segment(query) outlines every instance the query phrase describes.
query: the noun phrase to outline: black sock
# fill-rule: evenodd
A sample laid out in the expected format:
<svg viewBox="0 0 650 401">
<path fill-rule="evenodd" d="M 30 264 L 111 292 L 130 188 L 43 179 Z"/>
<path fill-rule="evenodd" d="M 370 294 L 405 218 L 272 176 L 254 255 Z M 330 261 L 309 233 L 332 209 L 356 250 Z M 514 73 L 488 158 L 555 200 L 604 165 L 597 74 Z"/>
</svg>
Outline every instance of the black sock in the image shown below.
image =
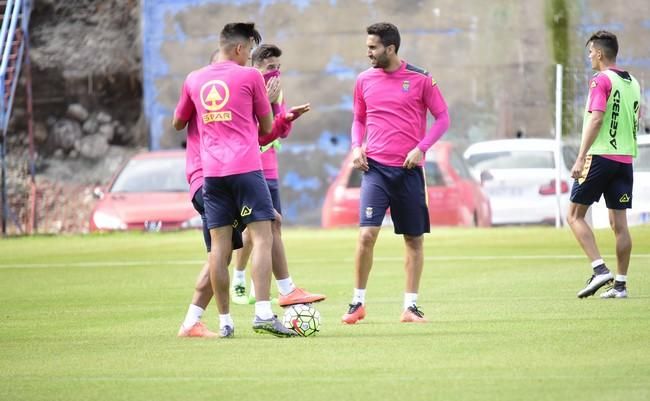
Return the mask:
<svg viewBox="0 0 650 401">
<path fill-rule="evenodd" d="M 600 275 L 609 273 L 609 271 L 605 264 L 604 263 L 600 265 L 593 268 L 593 270 L 596 275 Z"/>
<path fill-rule="evenodd" d="M 626 289 L 626 282 L 622 281 L 615 281 L 614 286 L 614 287 L 617 291 L 621 291 Z"/>
</svg>

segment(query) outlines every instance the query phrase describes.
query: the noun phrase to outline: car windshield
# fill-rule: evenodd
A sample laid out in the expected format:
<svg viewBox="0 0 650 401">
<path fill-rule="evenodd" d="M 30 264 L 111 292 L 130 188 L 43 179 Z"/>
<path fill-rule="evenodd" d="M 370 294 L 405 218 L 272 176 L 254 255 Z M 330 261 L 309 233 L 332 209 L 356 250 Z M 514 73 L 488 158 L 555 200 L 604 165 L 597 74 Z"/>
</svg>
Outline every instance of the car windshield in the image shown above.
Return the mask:
<svg viewBox="0 0 650 401">
<path fill-rule="evenodd" d="M 522 150 L 520 151 L 505 151 L 475 154 L 470 156 L 468 162 L 471 167 L 479 171 L 493 169 L 516 169 L 539 168 L 554 168 L 554 161 L 553 152 L 549 151 L 530 151 Z"/>
<path fill-rule="evenodd" d="M 185 173 L 185 159 L 181 157 L 170 158 L 135 159 L 128 162 L 115 181 L 110 192 L 125 192 L 132 193 L 155 192 L 187 192 L 189 187 L 186 180 Z"/>
<path fill-rule="evenodd" d="M 634 168 L 635 171 L 639 171 L 650 172 L 650 143 L 645 145 L 639 145 L 638 149 L 638 153 L 637 157 L 635 161 Z"/>
</svg>

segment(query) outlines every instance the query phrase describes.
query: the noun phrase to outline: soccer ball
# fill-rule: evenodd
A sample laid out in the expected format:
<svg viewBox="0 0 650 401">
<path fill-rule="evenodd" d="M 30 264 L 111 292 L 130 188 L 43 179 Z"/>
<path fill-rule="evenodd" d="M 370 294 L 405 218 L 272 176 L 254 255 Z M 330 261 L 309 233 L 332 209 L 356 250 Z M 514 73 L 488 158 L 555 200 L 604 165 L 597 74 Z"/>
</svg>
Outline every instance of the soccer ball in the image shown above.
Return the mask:
<svg viewBox="0 0 650 401">
<path fill-rule="evenodd" d="M 320 329 L 320 313 L 310 305 L 306 304 L 297 304 L 286 307 L 283 318 L 283 326 L 294 331 L 301 336 L 305 337 L 315 335 Z"/>
</svg>

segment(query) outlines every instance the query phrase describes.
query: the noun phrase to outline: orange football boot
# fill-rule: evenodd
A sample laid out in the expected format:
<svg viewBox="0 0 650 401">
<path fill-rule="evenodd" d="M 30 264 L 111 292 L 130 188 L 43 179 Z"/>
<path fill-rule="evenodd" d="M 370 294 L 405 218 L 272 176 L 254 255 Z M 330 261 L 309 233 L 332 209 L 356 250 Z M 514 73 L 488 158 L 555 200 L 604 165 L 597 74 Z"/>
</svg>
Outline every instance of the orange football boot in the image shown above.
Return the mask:
<svg viewBox="0 0 650 401">
<path fill-rule="evenodd" d="M 404 310 L 400 318 L 400 322 L 411 323 L 425 323 L 429 322 L 424 318 L 423 312 L 415 305 L 413 305 Z"/>
<path fill-rule="evenodd" d="M 323 301 L 327 296 L 320 294 L 313 294 L 308 292 L 303 289 L 299 288 L 295 288 L 292 292 L 286 295 L 280 295 L 278 301 L 279 305 L 282 307 L 299 304 L 306 304 Z"/>
<path fill-rule="evenodd" d="M 178 337 L 198 337 L 209 338 L 220 337 L 217 333 L 212 332 L 200 321 L 196 323 L 190 328 L 186 329 L 181 325 L 178 333 Z"/>
<path fill-rule="evenodd" d="M 354 324 L 361 320 L 365 318 L 366 314 L 365 309 L 363 304 L 359 302 L 359 303 L 349 305 L 349 309 L 347 313 L 342 316 L 342 322 L 346 324 Z"/>
</svg>

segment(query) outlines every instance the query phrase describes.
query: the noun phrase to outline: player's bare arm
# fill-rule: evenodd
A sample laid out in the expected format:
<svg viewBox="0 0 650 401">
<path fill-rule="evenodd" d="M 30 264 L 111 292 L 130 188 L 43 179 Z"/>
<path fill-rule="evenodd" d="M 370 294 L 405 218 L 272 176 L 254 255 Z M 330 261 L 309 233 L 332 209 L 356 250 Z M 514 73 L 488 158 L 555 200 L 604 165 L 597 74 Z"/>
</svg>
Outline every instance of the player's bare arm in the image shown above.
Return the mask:
<svg viewBox="0 0 650 401">
<path fill-rule="evenodd" d="M 273 126 L 273 116 L 272 112 L 270 112 L 262 116 L 258 116 L 259 128 L 259 133 L 258 131 L 259 136 L 262 136 L 270 134 L 272 130 Z"/>
<path fill-rule="evenodd" d="M 180 119 L 175 116 L 173 118 L 172 124 L 174 128 L 178 131 L 179 131 L 183 130 L 186 126 L 188 121 Z"/>
<path fill-rule="evenodd" d="M 571 170 L 571 177 L 575 179 L 582 178 L 582 174 L 588 149 L 591 147 L 595 140 L 602 125 L 604 112 L 595 110 L 591 112 L 591 116 L 583 131 L 581 146 L 576 160 Z"/>
</svg>

